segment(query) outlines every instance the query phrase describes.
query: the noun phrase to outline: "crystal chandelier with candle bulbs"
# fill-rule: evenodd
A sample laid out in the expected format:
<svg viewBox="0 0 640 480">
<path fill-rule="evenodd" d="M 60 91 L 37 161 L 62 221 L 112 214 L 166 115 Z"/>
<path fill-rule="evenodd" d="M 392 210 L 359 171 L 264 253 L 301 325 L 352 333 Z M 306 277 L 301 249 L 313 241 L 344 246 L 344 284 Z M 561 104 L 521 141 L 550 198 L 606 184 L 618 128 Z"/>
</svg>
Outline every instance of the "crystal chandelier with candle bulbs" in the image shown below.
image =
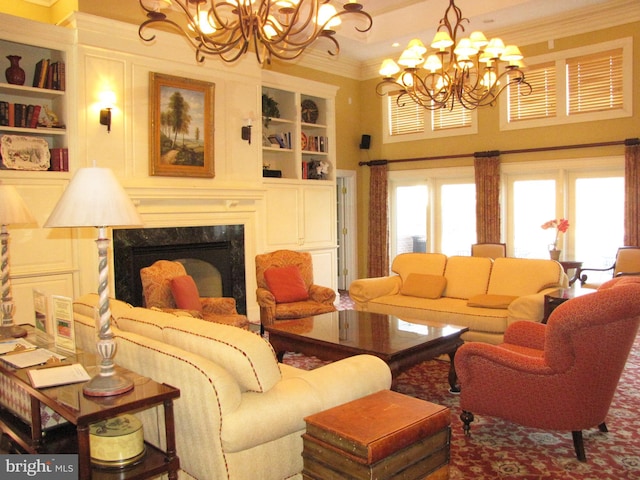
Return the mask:
<svg viewBox="0 0 640 480">
<path fill-rule="evenodd" d="M 516 45 L 505 45 L 500 38 L 487 39 L 482 32 L 474 31 L 467 37 L 461 38 L 465 29 L 463 23 L 469 23 L 468 18 L 464 18 L 460 9 L 455 4 L 454 0 L 450 0 L 431 45 L 433 53 L 427 56 L 428 50 L 419 39 L 412 40 L 399 58 L 397 63 L 391 59 L 384 59 L 379 72 L 384 78 L 376 87 L 377 94 L 398 93 L 397 102 L 401 106 L 407 97 L 428 110 L 435 110 L 443 108 L 453 109 L 458 103 L 470 111 L 479 107 L 493 105 L 497 97 L 510 85 L 521 85 L 520 91 L 521 95 L 529 95 L 532 90 L 521 69 L 523 56 Z"/>
<path fill-rule="evenodd" d="M 150 27 L 170 26 L 180 31 L 196 50 L 197 62 L 203 62 L 206 56 L 217 56 L 230 64 L 253 48 L 259 64 L 270 63 L 272 57 L 284 60 L 292 60 L 300 56 L 304 50 L 320 38 L 328 40 L 332 47 L 327 51 L 331 55 L 338 55 L 340 46 L 335 37 L 335 29 L 346 15 L 363 17 L 363 26 L 355 26 L 356 30 L 363 32 L 370 30 L 373 22 L 371 17 L 356 0 L 346 0 L 340 11 L 334 6 L 335 0 L 230 0 L 226 1 L 212 0 L 139 0 L 140 5 L 147 13 L 147 19 L 139 26 L 139 37 L 150 43 L 156 35 L 147 35 L 146 30 Z"/>
</svg>

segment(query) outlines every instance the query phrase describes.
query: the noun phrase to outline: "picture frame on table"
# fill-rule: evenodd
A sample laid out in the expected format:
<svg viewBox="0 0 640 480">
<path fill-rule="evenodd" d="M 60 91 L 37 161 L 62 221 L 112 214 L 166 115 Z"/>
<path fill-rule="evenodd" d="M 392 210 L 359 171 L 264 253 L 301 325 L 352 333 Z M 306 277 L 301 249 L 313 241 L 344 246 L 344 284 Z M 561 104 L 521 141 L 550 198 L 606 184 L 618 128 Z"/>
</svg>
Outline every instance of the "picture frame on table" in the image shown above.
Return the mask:
<svg viewBox="0 0 640 480">
<path fill-rule="evenodd" d="M 200 177 L 215 178 L 214 142 L 215 83 L 151 72 L 149 100 L 150 104 L 150 175 L 157 176 Z"/>
</svg>

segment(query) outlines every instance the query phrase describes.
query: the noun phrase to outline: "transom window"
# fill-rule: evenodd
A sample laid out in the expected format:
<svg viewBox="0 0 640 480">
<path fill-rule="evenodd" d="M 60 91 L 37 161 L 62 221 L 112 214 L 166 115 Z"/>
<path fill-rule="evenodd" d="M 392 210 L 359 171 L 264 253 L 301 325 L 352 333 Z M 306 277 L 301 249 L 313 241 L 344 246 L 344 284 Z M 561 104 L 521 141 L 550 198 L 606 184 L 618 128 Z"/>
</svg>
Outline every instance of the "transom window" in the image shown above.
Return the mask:
<svg viewBox="0 0 640 480">
<path fill-rule="evenodd" d="M 526 60 L 528 65 L 525 71 L 525 78 L 532 88 L 532 94 L 522 96 L 520 85 L 507 87 L 507 102 L 500 102 L 501 129 L 506 130 L 627 117 L 632 115 L 632 42 L 630 38 L 625 38 L 591 46 L 569 50 Z"/>
</svg>

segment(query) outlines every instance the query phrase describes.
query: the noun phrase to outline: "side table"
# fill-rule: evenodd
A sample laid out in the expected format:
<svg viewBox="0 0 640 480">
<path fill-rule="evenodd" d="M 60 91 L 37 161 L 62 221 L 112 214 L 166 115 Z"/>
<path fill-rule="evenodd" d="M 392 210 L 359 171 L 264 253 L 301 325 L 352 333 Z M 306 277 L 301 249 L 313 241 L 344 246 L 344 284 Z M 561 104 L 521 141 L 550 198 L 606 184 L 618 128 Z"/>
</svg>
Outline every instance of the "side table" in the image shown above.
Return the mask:
<svg viewBox="0 0 640 480">
<path fill-rule="evenodd" d="M 558 289 L 549 293 L 544 296 L 544 312 L 543 319 L 541 323 L 546 324 L 553 310 L 563 303 L 571 299 L 594 292 L 595 290 L 573 286 L 570 288 L 564 288 Z"/>
<path fill-rule="evenodd" d="M 180 397 L 180 390 L 165 384 L 161 384 L 117 366 L 118 373 L 131 379 L 134 385 L 132 390 L 123 394 L 105 397 L 86 397 L 82 392 L 83 383 L 38 389 L 32 387 L 28 375 L 29 368 L 17 369 L 0 360 L 0 373 L 29 395 L 31 402 L 31 425 L 26 424 L 5 410 L 0 410 L 0 430 L 9 436 L 12 442 L 26 453 L 78 453 L 79 477 L 84 480 L 94 478 L 105 479 L 145 479 L 167 474 L 169 479 L 178 480 L 179 459 L 176 452 L 173 400 Z M 159 405 L 163 405 L 166 440 L 166 451 L 164 452 L 145 442 L 146 454 L 139 464 L 123 469 L 109 470 L 94 468 L 91 463 L 89 425 L 121 414 L 147 409 Z M 42 436 L 41 404 L 45 405 L 66 419 L 71 425 L 48 431 L 46 437 Z M 98 373 L 95 356 L 79 352 L 75 355 L 66 354 L 70 361 L 82 364 L 91 375 Z M 56 350 L 47 345 L 48 350 Z"/>
</svg>

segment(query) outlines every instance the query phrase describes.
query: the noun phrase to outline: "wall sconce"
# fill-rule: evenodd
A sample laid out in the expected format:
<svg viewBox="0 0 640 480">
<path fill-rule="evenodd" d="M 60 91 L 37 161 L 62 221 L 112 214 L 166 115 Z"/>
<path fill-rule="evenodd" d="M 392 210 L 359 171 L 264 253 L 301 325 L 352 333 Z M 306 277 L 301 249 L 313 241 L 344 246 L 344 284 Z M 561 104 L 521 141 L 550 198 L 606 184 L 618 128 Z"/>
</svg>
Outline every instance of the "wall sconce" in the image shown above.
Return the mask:
<svg viewBox="0 0 640 480">
<path fill-rule="evenodd" d="M 101 125 L 107 126 L 107 132 L 110 133 L 111 129 L 111 111 L 115 103 L 115 93 L 110 91 L 105 91 L 100 94 L 100 104 L 102 107 L 100 111 L 99 121 Z"/>
<path fill-rule="evenodd" d="M 251 143 L 251 139 L 252 119 L 250 118 L 246 119 L 245 118 L 246 125 L 241 127 L 241 136 L 242 140 L 246 140 L 250 145 Z"/>
</svg>

